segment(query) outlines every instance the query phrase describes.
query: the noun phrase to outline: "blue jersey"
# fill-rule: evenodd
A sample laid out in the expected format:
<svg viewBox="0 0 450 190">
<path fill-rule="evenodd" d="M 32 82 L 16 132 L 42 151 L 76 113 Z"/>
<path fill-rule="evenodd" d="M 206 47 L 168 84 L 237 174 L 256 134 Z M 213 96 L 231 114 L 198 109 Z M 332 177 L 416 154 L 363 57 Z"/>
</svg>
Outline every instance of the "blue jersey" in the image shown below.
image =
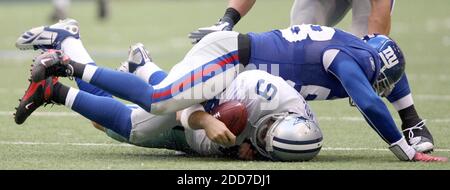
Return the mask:
<svg viewBox="0 0 450 190">
<path fill-rule="evenodd" d="M 251 44 L 251 49 L 250 64 L 254 64 L 258 68 L 267 67 L 268 72 L 295 83 L 294 88 L 302 94 L 306 100 L 322 100 L 348 97 L 348 95 L 338 79 L 327 71 L 323 61 L 324 52 L 331 49 L 337 49 L 347 54 L 354 59 L 364 73 L 372 85 L 379 73 L 381 63 L 377 52 L 360 39 L 344 31 L 328 27 L 313 25 L 296 25 L 283 30 L 276 30 L 259 34 L 253 33 L 249 33 Z"/>
<path fill-rule="evenodd" d="M 390 144 L 396 142 L 402 138 L 386 106 L 381 99 L 375 92 L 372 85 L 380 74 L 382 63 L 377 51 L 358 38 L 346 32 L 333 28 L 315 25 L 295 25 L 283 30 L 276 30 L 260 34 L 252 33 L 248 34 L 250 41 L 250 58 L 246 69 L 266 69 L 269 73 L 280 76 L 285 80 L 292 81 L 295 89 L 307 100 L 326 100 L 340 98 L 351 97 L 355 104 L 369 123 L 382 138 Z"/>
</svg>

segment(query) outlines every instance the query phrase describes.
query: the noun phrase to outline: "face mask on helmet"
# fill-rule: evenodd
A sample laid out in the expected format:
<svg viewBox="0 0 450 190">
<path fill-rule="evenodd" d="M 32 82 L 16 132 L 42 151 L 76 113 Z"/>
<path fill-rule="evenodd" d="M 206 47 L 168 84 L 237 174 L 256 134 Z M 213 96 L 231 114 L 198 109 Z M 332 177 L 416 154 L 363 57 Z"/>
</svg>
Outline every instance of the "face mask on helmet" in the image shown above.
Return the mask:
<svg viewBox="0 0 450 190">
<path fill-rule="evenodd" d="M 372 35 L 367 35 L 363 37 L 364 41 L 378 52 L 382 64 L 381 66 L 380 73 L 373 85 L 374 90 L 381 96 L 385 97 L 389 95 L 397 82 L 400 80 L 404 73 L 405 67 L 405 61 L 404 56 L 401 50 L 397 44 L 391 39 L 384 35 L 374 34 Z"/>
<path fill-rule="evenodd" d="M 270 159 L 277 161 L 306 161 L 311 159 L 319 153 L 322 145 L 322 134 L 316 123 L 313 121 L 309 120 L 298 114 L 291 114 L 286 112 L 285 113 L 270 114 L 262 118 L 257 122 L 256 127 L 252 136 L 252 142 L 260 154 Z"/>
</svg>

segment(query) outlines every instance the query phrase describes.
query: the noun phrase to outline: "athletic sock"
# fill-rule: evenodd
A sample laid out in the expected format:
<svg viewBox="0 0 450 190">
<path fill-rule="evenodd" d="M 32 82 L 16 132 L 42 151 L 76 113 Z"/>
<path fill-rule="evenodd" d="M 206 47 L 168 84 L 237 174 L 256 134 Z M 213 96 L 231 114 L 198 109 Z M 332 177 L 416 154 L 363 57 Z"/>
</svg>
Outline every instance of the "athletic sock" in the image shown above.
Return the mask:
<svg viewBox="0 0 450 190">
<path fill-rule="evenodd" d="M 96 65 L 94 61 L 90 56 L 86 49 L 84 47 L 81 40 L 69 37 L 69 38 L 65 39 L 61 44 L 61 49 L 66 55 L 70 57 L 72 61 L 79 63 L 84 64 Z M 78 78 L 75 78 L 76 82 L 80 90 L 96 95 L 101 96 L 112 97 L 112 95 L 105 91 L 97 87 L 85 82 Z"/>
<path fill-rule="evenodd" d="M 83 64 L 94 63 L 93 59 L 90 56 L 84 47 L 81 40 L 70 37 L 68 38 L 67 38 L 61 42 L 61 50 L 74 61 Z"/>
<path fill-rule="evenodd" d="M 100 68 L 95 66 L 89 65 L 85 65 L 74 62 L 69 63 L 73 66 L 74 70 L 73 76 L 80 78 L 84 81 L 88 82 L 105 90 L 118 97 L 132 102 L 137 104 L 144 109 L 150 113 L 151 108 L 153 91 L 153 87 L 148 84 L 139 78 L 129 73 L 121 72 L 105 68 Z"/>
<path fill-rule="evenodd" d="M 93 95 L 79 90 L 74 88 L 69 88 L 66 94 L 64 105 L 82 115 L 86 118 L 114 131 L 115 132 L 128 139 L 129 139 L 131 128 L 131 114 L 132 110 L 122 103 L 112 98 L 100 96 Z M 65 86 L 61 85 L 60 90 L 65 88 Z M 63 97 L 62 94 L 58 99 Z"/>
<path fill-rule="evenodd" d="M 70 87 L 68 87 L 59 82 L 58 82 L 54 85 L 53 90 L 52 99 L 55 103 L 60 104 L 61 104 L 65 105 L 66 101 L 66 98 L 68 94 Z"/>
<path fill-rule="evenodd" d="M 155 85 L 159 84 L 167 75 L 167 73 L 157 66 L 155 63 L 151 62 L 147 62 L 142 66 L 138 67 L 135 72 L 135 75 L 142 79 L 143 80 L 148 82 L 148 84 Z"/>
<path fill-rule="evenodd" d="M 408 107 L 403 109 L 398 112 L 402 121 L 402 130 L 415 126 L 418 123 L 422 121 L 422 120 L 419 116 L 414 106 L 415 105 L 412 105 Z"/>
</svg>

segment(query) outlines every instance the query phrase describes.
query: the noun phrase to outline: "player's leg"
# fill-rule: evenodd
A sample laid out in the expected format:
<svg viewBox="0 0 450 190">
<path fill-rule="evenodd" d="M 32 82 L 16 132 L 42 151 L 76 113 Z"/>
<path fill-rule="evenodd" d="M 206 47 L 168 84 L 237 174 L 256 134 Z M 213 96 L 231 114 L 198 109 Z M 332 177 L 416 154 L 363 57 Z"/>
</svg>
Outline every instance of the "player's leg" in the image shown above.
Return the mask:
<svg viewBox="0 0 450 190">
<path fill-rule="evenodd" d="M 176 126 L 172 128 L 167 128 L 167 129 L 157 134 L 151 134 L 152 138 L 147 138 L 147 141 L 142 141 L 138 143 L 131 142 L 115 132 L 109 129 L 107 129 L 104 131 L 106 135 L 113 139 L 117 141 L 134 145 L 147 148 L 160 148 L 181 151 L 185 153 L 192 154 L 199 154 L 192 149 L 186 141 L 186 138 L 184 132 L 184 128 L 180 126 Z"/>
<path fill-rule="evenodd" d="M 74 61 L 75 61 L 82 64 L 96 65 L 94 61 L 90 56 L 87 51 L 84 47 L 81 40 L 75 38 L 69 37 L 65 39 L 64 39 L 61 44 L 61 50 Z M 109 93 L 99 88 L 84 81 L 79 78 L 75 78 L 77 84 L 80 90 L 96 95 L 100 96 L 113 97 Z"/>
<path fill-rule="evenodd" d="M 196 44 L 181 62 L 174 66 L 168 75 L 162 82 L 155 86 L 148 85 L 147 83 L 133 75 L 95 66 L 82 64 L 69 60 L 58 52 L 48 52 L 36 58 L 36 62 L 40 62 L 43 64 L 36 64 L 33 68 L 32 77 L 34 81 L 41 81 L 47 74 L 64 76 L 68 75 L 80 78 L 111 93 L 116 96 L 133 102 L 148 111 L 153 113 L 160 114 L 170 113 L 204 101 L 213 97 L 221 92 L 226 88 L 237 75 L 240 69 L 238 51 L 238 32 L 223 31 L 210 34 L 200 43 Z"/>
<path fill-rule="evenodd" d="M 333 26 L 337 24 L 346 14 L 350 8 L 350 4 L 349 4 L 348 0 L 313 0 L 315 1 L 307 0 L 295 0 L 291 10 L 291 25 L 308 24 L 315 24 L 329 26 Z"/>
<path fill-rule="evenodd" d="M 410 144 L 418 151 L 423 152 L 427 152 L 432 151 L 434 147 L 434 143 L 433 138 L 427 127 L 426 128 L 425 120 L 422 120 L 415 109 L 413 100 L 406 73 L 396 85 L 392 92 L 391 92 L 387 98 L 392 104 L 398 112 L 402 121 L 401 127 L 404 135 Z"/>
<path fill-rule="evenodd" d="M 67 16 L 69 8 L 70 8 L 71 0 L 52 0 L 53 4 L 54 10 L 51 16 L 51 20 L 54 21 L 60 20 L 61 19 L 65 19 Z"/>
<path fill-rule="evenodd" d="M 131 113 L 131 109 L 128 108 L 120 102 L 109 97 L 97 96 L 72 88 L 70 88 L 59 83 L 57 77 L 48 77 L 47 79 L 37 82 L 30 81 L 30 85 L 26 91 L 25 95 L 21 98 L 19 106 L 16 109 L 15 118 L 16 124 L 22 124 L 32 112 L 46 103 L 52 103 L 63 104 L 86 117 L 87 118 L 101 125 L 106 126 L 125 137 L 129 137 L 131 126 L 130 119 Z"/>
<path fill-rule="evenodd" d="M 161 135 L 166 136 L 172 133 L 168 130 L 171 130 L 175 126 L 179 125 L 176 119 L 176 114 L 174 113 L 163 115 L 153 115 L 140 108 L 127 106 L 124 104 L 112 98 L 92 95 L 76 89 L 65 86 L 60 83 L 55 83 L 52 100 L 57 103 L 62 104 L 91 120 L 121 136 L 123 140 L 134 145 L 158 148 L 177 148 L 175 142 L 171 143 L 172 138 L 161 138 Z"/>
<path fill-rule="evenodd" d="M 16 47 L 22 50 L 35 49 L 35 50 L 40 49 L 40 50 L 53 49 L 61 50 L 73 60 L 79 63 L 86 64 L 95 65 L 95 63 L 86 50 L 83 45 L 80 36 L 80 29 L 77 21 L 72 19 L 66 19 L 50 26 L 42 26 L 33 28 L 27 31 L 18 38 L 16 42 Z M 111 96 L 110 94 L 77 78 L 75 79 L 80 90 L 101 96 Z"/>
<path fill-rule="evenodd" d="M 371 12 L 371 7 L 370 0 L 353 0 L 352 3 L 352 18 L 351 33 L 361 38 L 363 36 L 367 34 L 368 34 L 368 24 L 369 16 Z"/>
<path fill-rule="evenodd" d="M 110 7 L 109 3 L 110 4 L 109 0 L 97 0 L 98 8 L 98 15 L 99 19 L 103 20 L 109 17 Z"/>
<path fill-rule="evenodd" d="M 73 88 L 64 85 L 58 82 L 54 85 L 51 100 L 57 104 L 61 104 L 84 116 L 86 118 L 119 134 L 129 140 L 132 127 L 132 109 L 129 108 L 124 104 L 110 97 L 98 96 Z"/>
<path fill-rule="evenodd" d="M 395 0 L 390 0 L 379 2 L 374 2 L 370 0 L 352 0 L 351 5 L 352 3 L 352 22 L 351 31 L 355 36 L 361 37 L 367 34 L 372 33 L 379 33 L 383 34 L 388 35 L 390 31 L 390 27 L 391 23 L 390 18 L 387 18 L 386 15 L 380 16 L 386 13 L 388 14 L 392 14 L 394 8 Z M 372 5 L 378 6 L 372 9 Z M 369 21 L 370 22 L 370 29 L 369 26 Z"/>
<path fill-rule="evenodd" d="M 132 127 L 131 134 L 129 139 L 130 143 L 137 145 L 154 144 L 155 146 L 159 144 L 166 144 L 164 143 L 159 143 L 158 136 L 162 134 L 176 126 L 181 125 L 176 119 L 176 113 L 172 113 L 163 115 L 155 115 L 147 112 L 139 107 L 131 109 L 133 110 L 131 115 Z"/>
<path fill-rule="evenodd" d="M 154 63 L 148 51 L 142 43 L 138 43 L 131 46 L 130 45 L 128 60 L 121 63 L 117 70 L 120 71 L 134 74 L 135 75 L 144 81 L 148 82 L 148 84 L 152 85 L 156 85 L 160 83 L 160 82 L 167 77 L 167 73 Z"/>
<path fill-rule="evenodd" d="M 120 142 L 132 144 L 138 146 L 150 148 L 162 148 L 181 151 L 188 153 L 194 153 L 186 141 L 186 138 L 184 132 L 184 128 L 180 126 L 176 119 L 175 114 L 161 115 L 153 115 L 140 108 L 137 106 L 127 106 L 132 109 L 131 120 L 132 125 L 130 134 L 129 138 L 124 137 L 112 130 L 107 128 L 103 130 L 106 134 L 108 136 Z"/>
</svg>

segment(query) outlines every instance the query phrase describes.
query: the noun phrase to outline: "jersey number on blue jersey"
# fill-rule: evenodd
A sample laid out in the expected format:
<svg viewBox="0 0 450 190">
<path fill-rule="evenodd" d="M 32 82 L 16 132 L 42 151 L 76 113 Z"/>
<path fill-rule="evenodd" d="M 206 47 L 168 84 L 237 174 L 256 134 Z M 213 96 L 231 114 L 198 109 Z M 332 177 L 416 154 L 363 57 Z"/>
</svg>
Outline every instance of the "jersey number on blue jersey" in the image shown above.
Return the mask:
<svg viewBox="0 0 450 190">
<path fill-rule="evenodd" d="M 298 42 L 307 39 L 308 35 L 311 40 L 316 41 L 324 41 L 331 40 L 335 32 L 333 28 L 316 25 L 294 25 L 289 28 L 281 30 L 280 31 L 282 34 L 283 38 L 290 42 Z"/>
</svg>

